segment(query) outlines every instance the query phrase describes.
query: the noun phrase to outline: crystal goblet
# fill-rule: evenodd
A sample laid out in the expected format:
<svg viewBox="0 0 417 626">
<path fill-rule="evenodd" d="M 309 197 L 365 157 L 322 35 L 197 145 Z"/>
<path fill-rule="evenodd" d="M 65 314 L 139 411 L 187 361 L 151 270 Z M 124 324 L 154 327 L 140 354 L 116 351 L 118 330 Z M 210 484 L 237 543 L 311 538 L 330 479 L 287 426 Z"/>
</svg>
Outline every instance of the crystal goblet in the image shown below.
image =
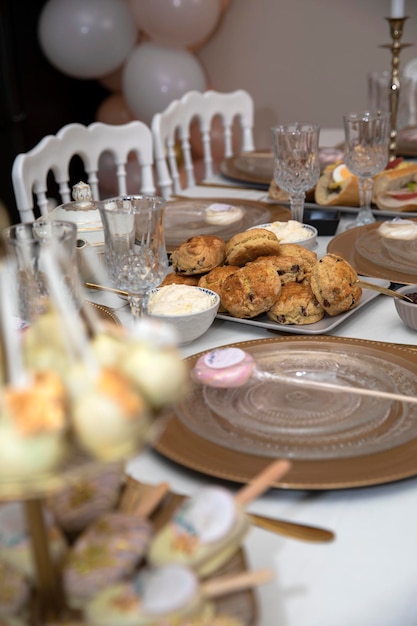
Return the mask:
<svg viewBox="0 0 417 626">
<path fill-rule="evenodd" d="M 319 155 L 318 147 L 320 127 L 315 124 L 295 122 L 272 128 L 272 135 L 274 154 L 274 179 L 278 186 L 289 193 L 291 212 L 292 219 L 303 223 L 305 192 L 315 186 L 320 174 Z"/>
<path fill-rule="evenodd" d="M 168 271 L 168 261 L 165 244 L 163 219 L 165 206 L 165 200 L 159 196 L 132 195 L 111 198 L 99 202 L 99 209 L 103 224 L 105 241 L 105 260 L 108 273 L 113 286 L 127 292 L 133 318 L 139 318 L 146 314 L 149 295 L 150 291 L 160 283 Z"/>
<path fill-rule="evenodd" d="M 390 116 L 389 112 L 371 111 L 349 113 L 343 117 L 345 137 L 345 163 L 351 173 L 358 177 L 360 204 L 360 209 L 356 219 L 347 228 L 360 226 L 375 222 L 375 218 L 371 209 L 372 192 L 374 181 L 373 177 L 384 169 L 388 163 L 389 155 L 390 129 Z"/>
</svg>

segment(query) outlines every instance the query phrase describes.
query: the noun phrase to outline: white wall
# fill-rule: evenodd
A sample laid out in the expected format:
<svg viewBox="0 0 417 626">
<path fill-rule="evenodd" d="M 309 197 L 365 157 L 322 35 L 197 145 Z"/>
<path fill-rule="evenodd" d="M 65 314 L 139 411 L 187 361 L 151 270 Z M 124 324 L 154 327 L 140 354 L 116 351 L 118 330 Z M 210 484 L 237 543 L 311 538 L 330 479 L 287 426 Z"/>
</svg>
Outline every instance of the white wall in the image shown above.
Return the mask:
<svg viewBox="0 0 417 626">
<path fill-rule="evenodd" d="M 255 102 L 256 146 L 263 147 L 270 146 L 270 127 L 275 124 L 298 120 L 317 122 L 323 127 L 342 127 L 341 118 L 346 111 L 364 108 L 367 103 L 367 72 L 373 70 L 391 70 L 391 52 L 380 45 L 391 43 L 388 23 L 385 18 L 390 14 L 391 0 L 232 0 L 217 31 L 197 53 L 209 76 L 210 87 L 224 92 L 243 87 L 252 94 Z M 415 44 L 401 51 L 400 66 L 417 56 L 417 0 L 405 0 L 406 13 L 409 17 L 405 24 L 402 42 Z"/>
</svg>

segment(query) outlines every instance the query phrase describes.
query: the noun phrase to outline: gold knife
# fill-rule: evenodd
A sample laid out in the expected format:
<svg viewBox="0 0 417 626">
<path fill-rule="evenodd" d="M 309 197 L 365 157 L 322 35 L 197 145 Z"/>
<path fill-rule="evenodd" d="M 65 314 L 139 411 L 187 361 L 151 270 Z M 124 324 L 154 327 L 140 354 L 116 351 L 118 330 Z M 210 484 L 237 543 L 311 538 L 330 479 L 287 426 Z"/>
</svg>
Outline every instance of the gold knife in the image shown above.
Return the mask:
<svg viewBox="0 0 417 626">
<path fill-rule="evenodd" d="M 335 538 L 335 534 L 329 530 L 296 522 L 292 522 L 281 520 L 271 518 L 254 514 L 247 514 L 251 523 L 254 525 L 266 530 L 292 538 L 312 542 L 332 542 Z"/>
</svg>

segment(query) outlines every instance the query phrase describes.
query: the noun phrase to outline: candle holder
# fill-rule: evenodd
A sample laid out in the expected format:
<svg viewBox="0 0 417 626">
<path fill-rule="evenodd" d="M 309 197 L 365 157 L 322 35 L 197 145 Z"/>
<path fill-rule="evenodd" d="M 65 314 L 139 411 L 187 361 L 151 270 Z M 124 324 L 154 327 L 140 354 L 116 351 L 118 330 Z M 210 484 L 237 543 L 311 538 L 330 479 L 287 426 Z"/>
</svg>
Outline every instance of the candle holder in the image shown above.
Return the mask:
<svg viewBox="0 0 417 626">
<path fill-rule="evenodd" d="M 401 43 L 404 24 L 408 17 L 396 18 L 389 17 L 385 19 L 389 22 L 390 34 L 392 39 L 392 43 L 382 45 L 382 47 L 390 49 L 392 54 L 391 69 L 390 99 L 391 126 L 389 152 L 389 161 L 396 159 L 397 137 L 397 121 L 398 105 L 400 90 L 400 79 L 399 75 L 400 55 L 401 50 L 413 44 Z"/>
</svg>

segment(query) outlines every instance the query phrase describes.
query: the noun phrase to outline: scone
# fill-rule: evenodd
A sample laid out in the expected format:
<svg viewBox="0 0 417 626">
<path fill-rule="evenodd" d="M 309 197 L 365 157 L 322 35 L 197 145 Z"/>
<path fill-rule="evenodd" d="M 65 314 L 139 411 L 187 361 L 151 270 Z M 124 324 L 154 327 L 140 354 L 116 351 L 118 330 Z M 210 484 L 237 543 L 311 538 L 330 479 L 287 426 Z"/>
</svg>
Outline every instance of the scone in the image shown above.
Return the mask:
<svg viewBox="0 0 417 626">
<path fill-rule="evenodd" d="M 227 265 L 223 265 L 215 268 L 208 273 L 204 275 L 199 278 L 198 286 L 208 289 L 217 293 L 221 299 L 222 291 L 222 287 L 224 282 L 227 277 L 239 269 L 239 266 Z M 224 312 L 225 309 L 221 303 L 218 310 L 220 312 Z"/>
<path fill-rule="evenodd" d="M 173 284 L 185 284 L 191 286 L 197 286 L 200 278 L 200 274 L 196 275 L 187 275 L 179 274 L 175 272 L 170 272 L 172 273 L 167 274 L 163 281 L 160 283 L 159 287 L 165 286 Z"/>
<path fill-rule="evenodd" d="M 278 239 L 272 231 L 260 228 L 254 228 L 235 235 L 226 243 L 226 263 L 229 265 L 243 266 L 260 256 L 273 255 L 278 254 L 280 249 L 280 244 Z"/>
<path fill-rule="evenodd" d="M 284 244 L 281 244 L 280 251 L 280 256 L 287 256 L 296 257 L 304 269 L 304 273 L 307 274 L 311 273 L 312 270 L 318 260 L 317 254 L 312 250 L 308 249 L 303 246 L 299 244 L 293 243 L 288 243 Z"/>
<path fill-rule="evenodd" d="M 362 290 L 356 283 L 358 277 L 356 271 L 346 260 L 339 256 L 332 254 L 327 254 L 318 262 L 311 273 L 310 282 L 311 288 L 317 299 L 329 315 L 334 316 L 352 309 L 359 303 L 362 294 Z"/>
<path fill-rule="evenodd" d="M 225 309 L 233 316 L 239 318 L 252 318 L 269 310 L 273 305 L 277 299 L 281 290 L 281 281 L 275 269 L 269 264 L 260 264 L 253 263 L 241 268 L 226 278 L 223 284 L 222 289 L 221 302 Z"/>
<path fill-rule="evenodd" d="M 320 321 L 324 315 L 324 310 L 312 292 L 308 284 L 303 284 L 294 282 L 290 282 L 282 286 L 281 292 L 278 299 L 267 314 L 270 319 L 280 324 L 291 324 L 302 325 L 311 324 Z"/>
<path fill-rule="evenodd" d="M 195 274 L 200 275 L 208 272 L 215 267 L 224 264 L 225 258 L 225 241 L 219 237 L 212 235 L 196 235 L 180 244 L 172 253 L 171 258 L 174 271 L 179 274 L 191 275 Z"/>
<path fill-rule="evenodd" d="M 285 284 L 289 282 L 302 282 L 305 277 L 305 273 L 303 265 L 297 257 L 293 256 L 285 256 L 278 254 L 279 255 L 263 256 L 259 257 L 251 263 L 254 265 L 266 264 L 271 266 L 276 272 L 280 278 L 282 284 Z"/>
</svg>

